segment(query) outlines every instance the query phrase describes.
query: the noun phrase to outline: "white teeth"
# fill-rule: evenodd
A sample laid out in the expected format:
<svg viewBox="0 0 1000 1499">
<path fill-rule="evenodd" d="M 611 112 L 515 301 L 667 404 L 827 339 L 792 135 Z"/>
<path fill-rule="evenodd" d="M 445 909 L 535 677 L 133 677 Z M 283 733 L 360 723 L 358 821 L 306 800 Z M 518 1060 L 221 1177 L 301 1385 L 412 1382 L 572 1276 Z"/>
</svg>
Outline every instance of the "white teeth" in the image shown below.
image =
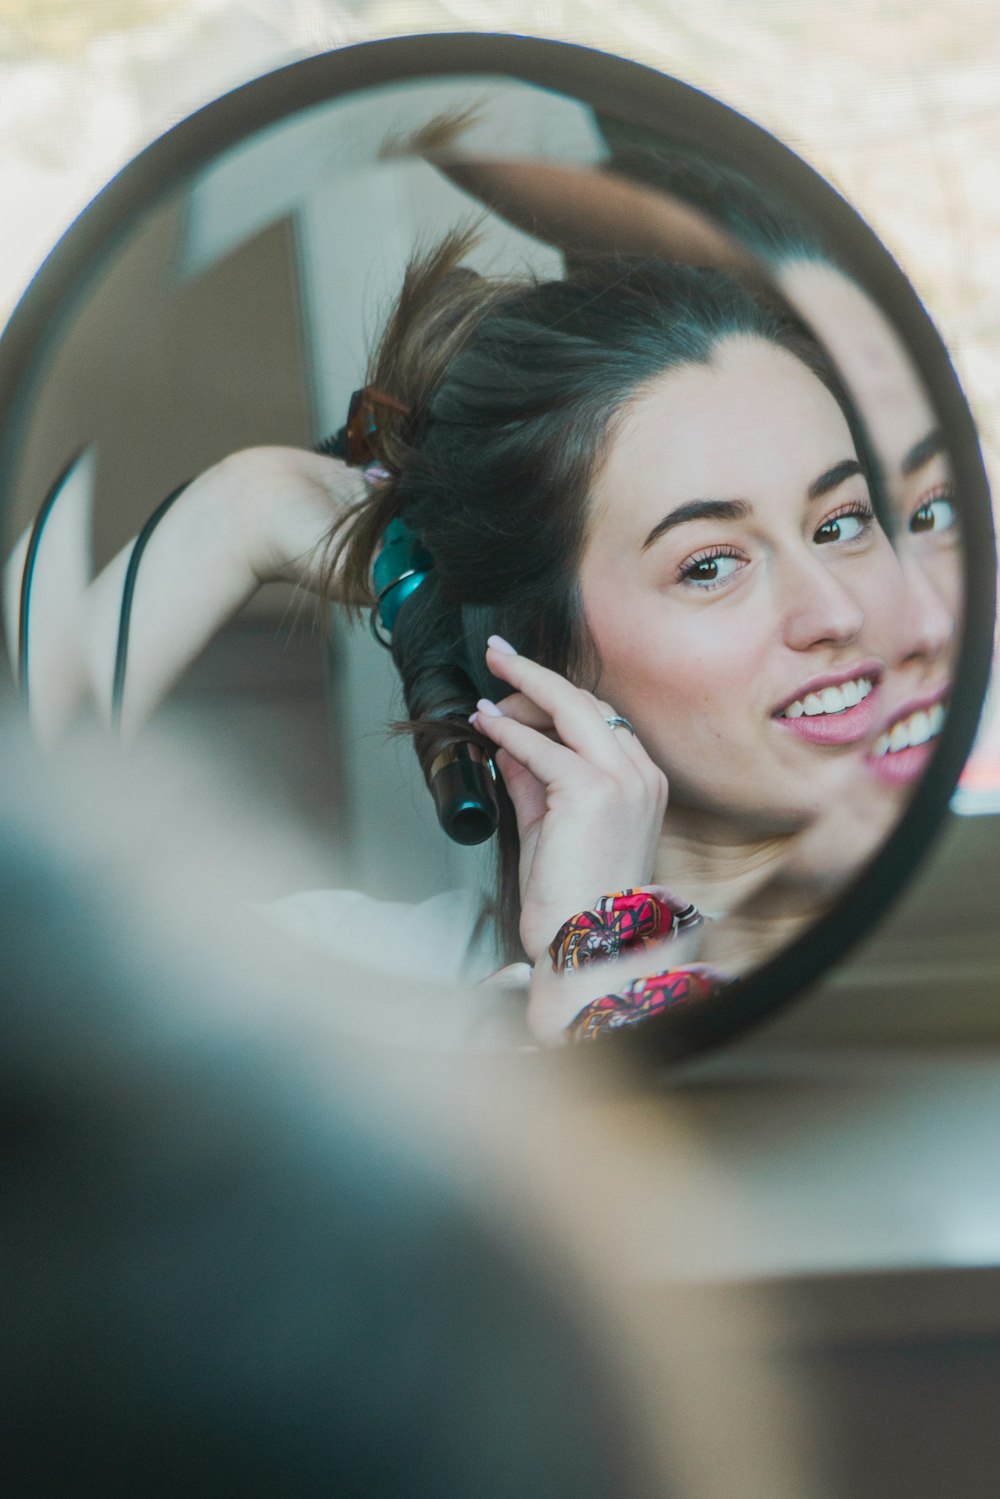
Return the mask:
<svg viewBox="0 0 1000 1499">
<path fill-rule="evenodd" d="M 797 700 L 784 709 L 781 716 L 792 719 L 805 715 L 836 714 L 856 706 L 873 691 L 873 684 L 869 679 L 859 678 L 806 695 L 803 699 Z"/>
<path fill-rule="evenodd" d="M 909 723 L 909 741 L 911 746 L 916 746 L 925 743 L 931 736 L 930 720 L 928 714 L 922 711 L 917 711 L 912 716 Z"/>
<path fill-rule="evenodd" d="M 908 722 L 894 724 L 889 732 L 889 750 L 894 753 L 906 748 L 910 745 Z"/>
<path fill-rule="evenodd" d="M 875 742 L 872 752 L 875 757 L 880 757 L 887 753 L 895 753 L 906 748 L 920 746 L 939 734 L 946 718 L 946 709 L 939 702 L 926 710 L 918 709 L 906 718 L 894 724 L 888 732 L 881 735 Z"/>
</svg>

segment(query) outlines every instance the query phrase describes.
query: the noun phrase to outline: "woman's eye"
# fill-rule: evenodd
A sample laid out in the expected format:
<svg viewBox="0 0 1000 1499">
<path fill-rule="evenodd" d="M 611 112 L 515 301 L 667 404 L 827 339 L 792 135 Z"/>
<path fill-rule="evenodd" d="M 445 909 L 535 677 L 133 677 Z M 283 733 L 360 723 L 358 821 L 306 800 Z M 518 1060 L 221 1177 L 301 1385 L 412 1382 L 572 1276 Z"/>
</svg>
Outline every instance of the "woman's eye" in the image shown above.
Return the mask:
<svg viewBox="0 0 1000 1499">
<path fill-rule="evenodd" d="M 942 494 L 936 497 L 926 499 L 912 514 L 909 524 L 910 531 L 915 534 L 946 531 L 952 528 L 956 521 L 955 507 L 952 499 L 946 495 Z"/>
<path fill-rule="evenodd" d="M 720 554 L 693 559 L 681 568 L 681 577 L 684 582 L 702 586 L 710 586 L 723 582 L 735 573 L 743 564 L 741 558 L 730 554 Z"/>
<path fill-rule="evenodd" d="M 872 516 L 871 512 L 853 511 L 829 519 L 820 526 L 814 535 L 814 541 L 818 544 L 853 541 L 866 534 L 870 527 Z"/>
</svg>

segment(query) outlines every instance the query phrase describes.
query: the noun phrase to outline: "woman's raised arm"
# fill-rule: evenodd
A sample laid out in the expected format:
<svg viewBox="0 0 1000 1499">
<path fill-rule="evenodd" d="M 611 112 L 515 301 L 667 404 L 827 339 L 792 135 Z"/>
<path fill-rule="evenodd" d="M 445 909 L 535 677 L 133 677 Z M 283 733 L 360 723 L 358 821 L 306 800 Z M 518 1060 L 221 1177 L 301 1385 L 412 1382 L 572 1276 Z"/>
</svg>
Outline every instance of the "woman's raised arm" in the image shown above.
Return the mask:
<svg viewBox="0 0 1000 1499">
<path fill-rule="evenodd" d="M 366 493 L 363 478 L 339 460 L 291 447 L 262 447 L 233 453 L 197 477 L 183 491 L 150 535 L 136 578 L 128 638 L 127 667 L 121 713 L 121 732 L 125 741 L 135 735 L 185 670 L 218 631 L 268 581 L 286 581 L 317 592 L 321 586 L 326 541 L 334 524 Z M 103 716 L 110 717 L 115 660 L 123 586 L 134 541 L 124 548 L 81 593 L 76 635 L 63 631 L 64 649 L 78 652 L 81 688 L 91 690 Z M 35 652 L 29 678 L 33 722 L 40 726 L 53 719 L 47 699 L 65 696 L 66 663 L 58 678 L 44 667 L 45 657 Z M 30 629 L 44 631 L 44 621 L 36 617 Z M 68 717 L 62 703 L 59 721 Z"/>
<path fill-rule="evenodd" d="M 270 447 L 245 450 L 229 456 L 196 478 L 178 498 L 151 535 L 137 575 L 129 629 L 127 667 L 121 710 L 121 733 L 126 742 L 141 728 L 180 676 L 218 630 L 245 605 L 263 583 L 283 580 L 317 592 L 322 585 L 325 544 L 332 528 L 366 492 L 362 477 L 338 460 L 295 448 Z M 123 583 L 132 547 L 128 546 L 96 578 L 85 595 L 84 633 L 87 673 L 102 714 L 109 717 Z"/>
</svg>

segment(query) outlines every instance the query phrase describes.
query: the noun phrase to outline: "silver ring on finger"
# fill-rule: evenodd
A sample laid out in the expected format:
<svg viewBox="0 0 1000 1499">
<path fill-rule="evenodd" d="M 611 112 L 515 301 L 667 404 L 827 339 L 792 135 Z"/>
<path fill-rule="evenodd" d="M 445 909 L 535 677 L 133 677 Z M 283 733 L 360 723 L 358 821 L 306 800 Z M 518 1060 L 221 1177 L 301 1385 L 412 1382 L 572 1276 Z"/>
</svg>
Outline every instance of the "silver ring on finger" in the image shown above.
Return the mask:
<svg viewBox="0 0 1000 1499">
<path fill-rule="evenodd" d="M 626 717 L 616 714 L 605 717 L 605 721 L 609 727 L 613 731 L 619 728 L 625 728 L 634 738 L 635 732 L 634 727 Z"/>
</svg>

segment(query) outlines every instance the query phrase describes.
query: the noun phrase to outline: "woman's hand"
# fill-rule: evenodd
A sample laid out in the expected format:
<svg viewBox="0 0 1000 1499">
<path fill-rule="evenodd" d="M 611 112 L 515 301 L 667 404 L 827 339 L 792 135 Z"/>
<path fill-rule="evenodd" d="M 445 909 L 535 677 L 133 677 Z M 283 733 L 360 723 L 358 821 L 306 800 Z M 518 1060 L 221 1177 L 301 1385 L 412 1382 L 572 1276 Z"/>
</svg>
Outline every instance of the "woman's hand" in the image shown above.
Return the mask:
<svg viewBox="0 0 1000 1499">
<path fill-rule="evenodd" d="M 497 637 L 491 637 L 486 660 L 491 673 L 516 689 L 500 708 L 483 700 L 474 718 L 475 727 L 498 747 L 497 766 L 514 805 L 520 838 L 521 939 L 532 963 L 542 957 L 564 920 L 613 890 L 646 885 L 650 881 L 667 802 L 667 780 L 631 733 L 607 724 L 615 710 L 555 672 L 516 654 Z"/>
</svg>

